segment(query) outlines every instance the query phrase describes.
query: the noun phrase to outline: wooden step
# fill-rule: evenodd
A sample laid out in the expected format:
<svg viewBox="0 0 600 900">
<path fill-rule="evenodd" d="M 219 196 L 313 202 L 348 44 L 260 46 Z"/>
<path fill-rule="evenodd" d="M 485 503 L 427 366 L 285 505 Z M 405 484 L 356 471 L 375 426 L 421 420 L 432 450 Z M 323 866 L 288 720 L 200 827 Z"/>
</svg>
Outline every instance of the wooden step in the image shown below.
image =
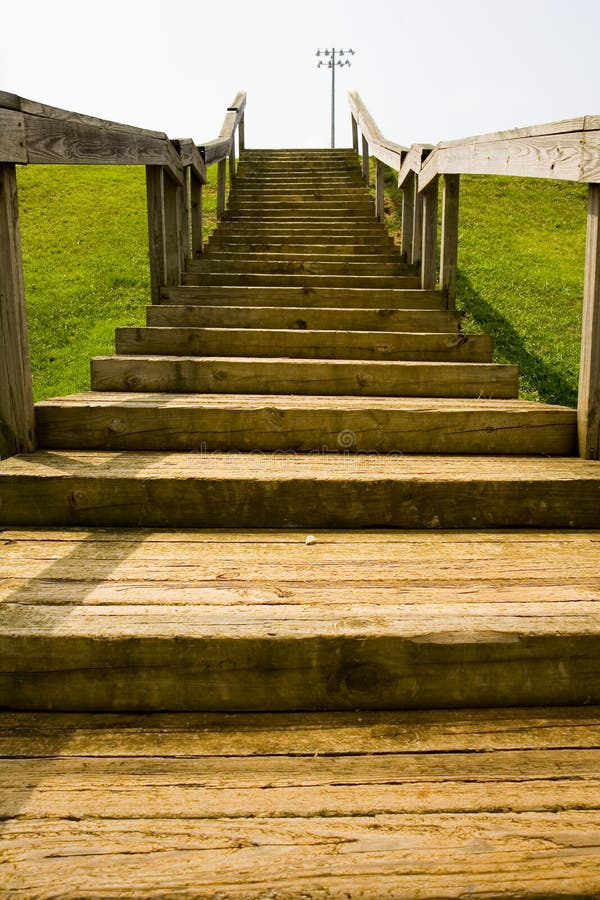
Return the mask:
<svg viewBox="0 0 600 900">
<path fill-rule="evenodd" d="M 401 257 L 400 247 L 395 246 L 391 239 L 365 245 L 365 243 L 320 243 L 315 239 L 296 240 L 292 243 L 286 243 L 284 239 L 278 241 L 272 238 L 266 241 L 257 236 L 253 238 L 243 235 L 229 239 L 224 236 L 211 237 L 205 246 L 205 252 L 212 254 L 227 254 L 231 256 L 235 254 L 268 253 L 277 258 L 278 255 L 288 255 L 312 254 L 319 256 L 351 257 L 356 256 L 388 256 Z"/>
<path fill-rule="evenodd" d="M 368 264 L 376 267 L 382 264 L 404 263 L 406 272 L 406 261 L 396 248 L 366 248 L 362 245 L 351 247 L 352 252 L 335 252 L 335 248 L 325 246 L 321 249 L 294 247 L 287 251 L 282 251 L 276 246 L 271 249 L 260 249 L 260 244 L 251 249 L 241 249 L 236 246 L 214 245 L 206 248 L 204 253 L 192 265 L 206 264 L 210 261 L 234 263 L 250 263 L 266 260 L 270 263 L 282 263 L 294 264 L 306 262 L 330 263 L 337 262 L 341 264 Z"/>
<path fill-rule="evenodd" d="M 252 453 L 95 452 L 49 450 L 5 459 L 0 465 L 0 525 L 55 525 L 242 528 L 527 528 L 600 528 L 600 463 L 576 458 L 543 458 L 519 456 L 497 456 Z"/>
<path fill-rule="evenodd" d="M 246 228 L 235 230 L 228 230 L 219 226 L 207 243 L 209 250 L 216 246 L 231 247 L 261 243 L 271 245 L 284 244 L 302 249 L 307 245 L 325 246 L 332 249 L 340 247 L 340 252 L 376 252 L 380 249 L 385 250 L 395 249 L 399 252 L 400 248 L 395 245 L 393 239 L 377 231 L 371 232 L 338 231 L 327 229 L 314 228 L 302 229 L 287 228 L 282 230 L 258 227 L 254 229 Z"/>
<path fill-rule="evenodd" d="M 333 331 L 312 331 L 299 329 L 159 327 L 118 327 L 116 331 L 116 353 L 123 355 L 169 355 L 225 357 L 231 356 L 292 358 L 431 361 L 454 361 L 488 363 L 492 361 L 492 340 L 490 335 L 454 333 L 440 333 Z"/>
<path fill-rule="evenodd" d="M 146 394 L 96 393 L 92 392 L 36 403 L 36 427 L 39 447 L 64 449 L 109 450 L 299 451 L 339 452 L 574 455 L 577 449 L 576 410 L 523 401 L 489 400 L 456 400 L 256 395 Z"/>
<path fill-rule="evenodd" d="M 5 713 L 0 717 L 4 882 L 7 897 L 66 898 L 257 898 L 374 897 L 401 900 L 467 897 L 594 897 L 600 890 L 598 870 L 600 808 L 598 758 L 600 710 L 596 707 L 535 707 L 531 709 L 259 714 L 161 713 L 151 714 Z"/>
<path fill-rule="evenodd" d="M 320 287 L 314 288 L 293 287 L 225 286 L 214 285 L 196 286 L 161 287 L 161 302 L 178 304 L 255 306 L 306 307 L 317 308 L 334 306 L 338 307 L 396 309 L 445 309 L 447 301 L 443 291 L 422 291 L 418 289 L 385 289 Z"/>
<path fill-rule="evenodd" d="M 271 273 L 254 273 L 250 272 L 228 273 L 206 271 L 208 272 L 183 273 L 181 280 L 183 285 L 207 286 L 212 285 L 220 286 L 297 287 L 307 290 L 314 288 L 368 288 L 379 289 L 384 288 L 411 289 L 420 288 L 420 278 L 415 275 L 333 275 Z"/>
<path fill-rule="evenodd" d="M 243 180 L 237 182 L 229 197 L 229 202 L 262 201 L 277 202 L 302 202 L 306 200 L 311 202 L 328 200 L 365 199 L 373 203 L 373 197 L 366 187 L 359 185 L 344 187 L 338 185 L 330 187 L 312 186 L 290 188 L 284 185 L 268 187 L 264 185 L 258 186 L 246 184 Z"/>
<path fill-rule="evenodd" d="M 249 357 L 213 358 L 163 356 L 147 357 L 135 355 L 98 357 L 91 359 L 91 387 L 97 391 L 163 391 L 171 393 L 238 393 L 412 397 L 488 398 L 505 399 L 516 398 L 518 393 L 518 369 L 514 366 L 489 363 L 475 363 L 407 362 L 254 358 Z"/>
<path fill-rule="evenodd" d="M 367 309 L 294 307 L 204 306 L 198 305 L 180 306 L 170 305 L 154 305 L 147 307 L 147 325 L 157 327 L 177 326 L 182 327 L 209 327 L 331 330 L 336 329 L 347 330 L 401 332 L 459 332 L 460 314 L 452 310 Z"/>
<path fill-rule="evenodd" d="M 0 559 L 2 605 L 0 609 L 0 701 L 5 709 L 101 710 L 304 710 L 433 709 L 448 708 L 588 704 L 600 703 L 599 541 L 597 533 L 450 532 L 313 533 L 314 543 L 306 544 L 307 531 L 189 531 L 178 534 L 141 530 L 101 533 L 82 528 L 72 532 L 4 530 Z M 372 731 L 390 746 L 407 732 L 381 728 Z M 442 739 L 439 729 L 428 728 L 424 717 L 424 744 Z M 478 754 L 471 752 L 473 772 L 488 771 Z M 148 502 L 154 493 L 154 480 L 147 473 Z M 457 731 L 455 740 L 472 740 L 475 734 Z M 48 461 L 58 475 L 61 454 Z M 263 752 L 259 733 L 253 737 L 257 754 Z M 41 756 L 56 756 L 42 740 Z M 76 489 L 81 500 L 85 487 L 79 475 Z M 134 735 L 129 753 L 141 753 Z M 495 804 L 504 808 L 507 800 L 499 793 Z M 473 787 L 463 785 L 462 804 Z M 229 734 L 231 752 L 236 755 L 234 734 Z M 494 728 L 488 739 L 503 741 Z M 440 801 L 426 793 L 424 804 Z M 173 755 L 187 752 L 183 743 Z M 447 760 L 456 775 L 456 760 Z M 177 509 L 171 498 L 165 509 Z"/>
<path fill-rule="evenodd" d="M 364 261 L 360 259 L 319 259 L 298 253 L 296 258 L 278 258 L 268 253 L 258 253 L 242 255 L 219 255 L 209 251 L 200 258 L 187 263 L 186 273 L 191 274 L 207 272 L 218 273 L 255 273 L 329 275 L 353 275 L 380 276 L 417 275 L 417 266 L 404 263 L 397 254 L 392 261 L 377 259 Z"/>
</svg>

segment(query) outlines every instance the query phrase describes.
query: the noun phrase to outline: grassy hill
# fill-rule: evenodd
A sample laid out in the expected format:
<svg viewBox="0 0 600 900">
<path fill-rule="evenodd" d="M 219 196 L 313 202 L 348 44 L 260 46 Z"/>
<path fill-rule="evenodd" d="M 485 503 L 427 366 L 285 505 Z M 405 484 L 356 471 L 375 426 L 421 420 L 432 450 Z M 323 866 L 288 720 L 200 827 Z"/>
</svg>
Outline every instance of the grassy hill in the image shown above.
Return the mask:
<svg viewBox="0 0 600 900">
<path fill-rule="evenodd" d="M 25 276 L 35 396 L 39 399 L 89 389 L 89 357 L 114 352 L 114 329 L 116 325 L 142 324 L 149 295 L 144 167 L 32 167 L 19 169 L 19 182 Z M 470 176 L 462 178 L 458 294 L 458 306 L 466 313 L 464 328 L 494 333 L 497 360 L 517 363 L 522 369 L 522 396 L 573 405 L 576 401 L 584 256 L 586 189 L 582 185 L 524 179 Z M 215 225 L 215 166 L 205 193 L 205 227 L 207 234 Z M 389 177 L 387 202 L 388 226 L 397 231 L 400 194 Z"/>
</svg>

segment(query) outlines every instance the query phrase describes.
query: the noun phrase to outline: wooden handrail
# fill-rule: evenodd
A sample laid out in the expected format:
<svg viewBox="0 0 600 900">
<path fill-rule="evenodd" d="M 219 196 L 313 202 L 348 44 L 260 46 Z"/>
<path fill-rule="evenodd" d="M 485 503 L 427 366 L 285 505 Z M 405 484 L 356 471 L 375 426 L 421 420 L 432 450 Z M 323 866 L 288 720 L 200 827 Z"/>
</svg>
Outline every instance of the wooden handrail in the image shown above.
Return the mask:
<svg viewBox="0 0 600 900">
<path fill-rule="evenodd" d="M 418 143 L 400 151 L 395 161 L 382 159 L 382 145 L 388 146 L 365 106 L 355 92 L 348 98 L 352 117 L 353 146 L 358 151 L 358 128 L 363 132 L 363 172 L 369 170 L 365 155 L 371 152 L 379 165 L 383 162 L 398 171 L 398 184 L 403 190 L 402 217 L 402 248 L 410 262 L 420 263 L 422 287 L 429 289 L 437 285 L 447 293 L 448 307 L 454 307 L 458 250 L 459 181 L 461 174 L 503 175 L 566 180 L 589 184 L 589 190 L 578 408 L 579 453 L 585 458 L 600 459 L 600 116 L 589 116 L 438 143 L 435 147 Z M 437 201 L 439 175 L 443 180 L 443 198 L 438 281 L 438 222 Z M 376 206 L 383 209 L 382 200 Z"/>
<path fill-rule="evenodd" d="M 34 413 L 24 296 L 16 172 L 16 164 L 146 165 L 146 173 L 150 269 L 152 301 L 159 302 L 161 288 L 179 284 L 186 258 L 199 256 L 202 252 L 202 187 L 206 182 L 206 167 L 214 162 L 219 164 L 217 207 L 220 216 L 225 206 L 225 167 L 229 158 L 230 177 L 235 178 L 235 137 L 237 132 L 240 150 L 244 148 L 244 117 L 246 93 L 238 93 L 228 110 L 218 139 L 198 147 L 190 137 L 171 141 L 166 134 L 61 109 L 0 91 L 0 457 L 35 448 Z"/>
</svg>

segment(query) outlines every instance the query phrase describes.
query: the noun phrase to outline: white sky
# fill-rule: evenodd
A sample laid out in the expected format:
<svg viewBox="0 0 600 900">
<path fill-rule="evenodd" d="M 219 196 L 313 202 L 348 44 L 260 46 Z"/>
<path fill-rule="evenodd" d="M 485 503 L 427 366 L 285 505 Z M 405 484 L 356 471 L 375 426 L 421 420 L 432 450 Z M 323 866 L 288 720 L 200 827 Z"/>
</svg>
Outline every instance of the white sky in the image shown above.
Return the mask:
<svg viewBox="0 0 600 900">
<path fill-rule="evenodd" d="M 330 71 L 316 68 L 317 47 L 354 47 L 353 67 L 337 71 L 338 146 L 350 144 L 346 90 L 357 89 L 386 137 L 399 143 L 429 142 L 600 112 L 600 0 L 423 0 L 404 3 L 385 0 L 228 0 L 222 3 L 115 0 L 93 3 L 88 0 L 0 0 L 2 29 L 0 60 L 0 90 L 89 114 L 167 132 L 172 137 L 191 137 L 199 143 L 217 136 L 226 108 L 238 90 L 248 91 L 246 122 L 247 146 L 329 146 Z"/>
</svg>

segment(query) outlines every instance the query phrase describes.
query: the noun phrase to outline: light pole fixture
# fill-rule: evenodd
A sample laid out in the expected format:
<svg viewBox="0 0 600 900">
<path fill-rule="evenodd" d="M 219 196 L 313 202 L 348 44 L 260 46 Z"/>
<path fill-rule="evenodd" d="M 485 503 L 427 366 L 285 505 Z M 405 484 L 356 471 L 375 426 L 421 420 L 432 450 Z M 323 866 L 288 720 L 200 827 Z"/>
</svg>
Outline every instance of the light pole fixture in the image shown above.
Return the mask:
<svg viewBox="0 0 600 900">
<path fill-rule="evenodd" d="M 325 61 L 320 58 L 317 67 L 327 66 L 331 71 L 331 147 L 335 148 L 335 67 L 351 66 L 350 59 L 336 59 L 336 55 L 342 57 L 350 55 L 354 55 L 355 51 L 352 48 L 347 50 L 332 48 L 333 49 L 317 50 L 315 55 L 318 57 L 328 57 Z"/>
</svg>

